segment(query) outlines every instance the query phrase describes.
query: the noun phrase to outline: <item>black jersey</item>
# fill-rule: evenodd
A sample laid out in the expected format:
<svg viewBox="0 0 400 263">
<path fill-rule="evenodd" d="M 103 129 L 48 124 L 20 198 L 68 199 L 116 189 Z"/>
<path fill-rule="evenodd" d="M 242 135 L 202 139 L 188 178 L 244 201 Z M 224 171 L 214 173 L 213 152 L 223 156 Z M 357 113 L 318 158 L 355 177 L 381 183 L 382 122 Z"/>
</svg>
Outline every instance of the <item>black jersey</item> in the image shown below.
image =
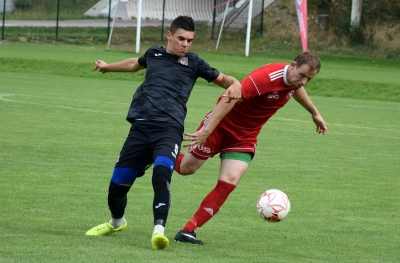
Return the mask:
<svg viewBox="0 0 400 263">
<path fill-rule="evenodd" d="M 127 120 L 132 123 L 136 119 L 153 120 L 173 123 L 177 123 L 183 127 L 187 111 L 186 103 L 198 77 L 203 78 L 209 82 L 213 81 L 219 76 L 220 72 L 212 67 L 195 53 L 188 52 L 185 57 L 180 57 L 166 52 L 166 49 L 161 46 L 154 46 L 147 50 L 145 54 L 138 59 L 138 64 L 146 68 L 146 73 L 144 82 L 139 86 L 135 93 L 128 113 Z"/>
</svg>

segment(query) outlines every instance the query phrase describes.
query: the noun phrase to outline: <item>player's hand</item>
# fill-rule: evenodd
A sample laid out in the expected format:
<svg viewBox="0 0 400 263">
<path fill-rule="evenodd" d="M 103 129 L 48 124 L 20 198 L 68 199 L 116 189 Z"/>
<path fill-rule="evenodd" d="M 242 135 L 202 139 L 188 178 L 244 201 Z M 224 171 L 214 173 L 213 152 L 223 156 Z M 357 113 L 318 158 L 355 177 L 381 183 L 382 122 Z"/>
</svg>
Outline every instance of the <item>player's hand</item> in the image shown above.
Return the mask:
<svg viewBox="0 0 400 263">
<path fill-rule="evenodd" d="M 326 134 L 328 129 L 326 124 L 324 120 L 320 114 L 316 115 L 312 115 L 313 120 L 316 125 L 316 131 L 318 134 L 322 134 L 324 135 Z"/>
<path fill-rule="evenodd" d="M 97 60 L 93 63 L 95 64 L 94 70 L 100 69 L 99 70 L 99 72 L 103 73 L 107 73 L 106 69 L 105 69 L 107 65 L 107 63 L 101 60 Z"/>
<path fill-rule="evenodd" d="M 228 101 L 225 103 L 229 103 L 232 100 L 240 100 L 242 97 L 241 91 L 242 85 L 238 82 L 236 82 L 230 86 L 223 95 L 223 96 L 228 98 Z"/>
<path fill-rule="evenodd" d="M 183 141 L 187 141 L 191 142 L 183 145 L 185 147 L 189 147 L 188 152 L 192 152 L 193 150 L 198 148 L 198 147 L 203 145 L 207 139 L 209 135 L 208 131 L 200 130 L 194 133 L 184 133 L 184 136 Z"/>
</svg>

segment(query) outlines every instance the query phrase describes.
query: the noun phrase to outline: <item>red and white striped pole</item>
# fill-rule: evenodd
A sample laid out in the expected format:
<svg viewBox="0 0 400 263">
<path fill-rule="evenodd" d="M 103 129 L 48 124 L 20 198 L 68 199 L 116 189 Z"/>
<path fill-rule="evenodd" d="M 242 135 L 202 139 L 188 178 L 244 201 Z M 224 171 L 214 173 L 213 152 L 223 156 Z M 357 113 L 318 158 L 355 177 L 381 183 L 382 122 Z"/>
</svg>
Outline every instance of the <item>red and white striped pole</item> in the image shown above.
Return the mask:
<svg viewBox="0 0 400 263">
<path fill-rule="evenodd" d="M 298 19 L 300 35 L 302 47 L 303 52 L 304 51 L 308 49 L 307 45 L 308 43 L 308 36 L 307 9 L 307 0 L 294 0 Z"/>
</svg>

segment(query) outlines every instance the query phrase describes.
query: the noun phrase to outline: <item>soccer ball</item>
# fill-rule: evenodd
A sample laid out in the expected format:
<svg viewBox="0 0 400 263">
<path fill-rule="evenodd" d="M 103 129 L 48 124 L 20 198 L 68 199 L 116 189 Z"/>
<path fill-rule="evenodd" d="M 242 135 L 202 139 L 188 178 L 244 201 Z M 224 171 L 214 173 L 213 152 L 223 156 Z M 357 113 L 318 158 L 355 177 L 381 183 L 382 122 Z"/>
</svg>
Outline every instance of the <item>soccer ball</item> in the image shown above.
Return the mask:
<svg viewBox="0 0 400 263">
<path fill-rule="evenodd" d="M 279 190 L 275 189 L 271 189 L 266 191 L 260 195 L 256 204 L 258 213 L 263 220 L 270 222 L 279 222 L 283 220 L 288 214 L 290 210 L 290 202 L 286 194 Z"/>
</svg>

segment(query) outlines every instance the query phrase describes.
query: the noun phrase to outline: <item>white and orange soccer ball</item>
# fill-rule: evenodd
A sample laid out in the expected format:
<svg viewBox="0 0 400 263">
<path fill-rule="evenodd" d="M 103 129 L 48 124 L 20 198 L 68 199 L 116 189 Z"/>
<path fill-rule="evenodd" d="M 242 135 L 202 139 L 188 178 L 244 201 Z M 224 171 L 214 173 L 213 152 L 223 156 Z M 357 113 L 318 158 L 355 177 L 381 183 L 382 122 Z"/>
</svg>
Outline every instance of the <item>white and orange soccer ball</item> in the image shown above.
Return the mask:
<svg viewBox="0 0 400 263">
<path fill-rule="evenodd" d="M 269 189 L 260 195 L 257 202 L 257 210 L 260 217 L 266 221 L 271 222 L 279 222 L 286 218 L 290 210 L 290 203 L 289 199 L 285 193 L 279 190 L 275 189 Z"/>
</svg>

